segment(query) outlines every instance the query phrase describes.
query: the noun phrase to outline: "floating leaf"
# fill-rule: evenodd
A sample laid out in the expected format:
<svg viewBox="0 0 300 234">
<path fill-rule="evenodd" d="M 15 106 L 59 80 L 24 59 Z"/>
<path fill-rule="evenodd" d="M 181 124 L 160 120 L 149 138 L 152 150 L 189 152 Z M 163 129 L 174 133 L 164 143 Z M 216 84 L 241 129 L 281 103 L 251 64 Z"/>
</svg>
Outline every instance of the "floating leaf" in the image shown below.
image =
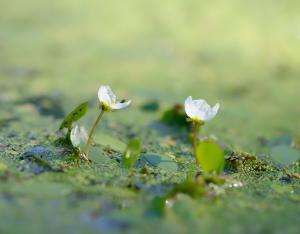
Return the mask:
<svg viewBox="0 0 300 234">
<path fill-rule="evenodd" d="M 103 153 L 99 147 L 91 147 L 89 154 L 89 159 L 96 163 L 101 164 L 107 164 L 111 162 L 110 158 L 107 155 L 103 154 Z"/>
<path fill-rule="evenodd" d="M 198 159 L 203 170 L 207 173 L 215 172 L 219 174 L 223 171 L 225 163 L 224 152 L 222 148 L 217 144 L 214 142 L 210 140 L 206 140 L 198 145 L 197 149 L 198 155 Z"/>
<path fill-rule="evenodd" d="M 70 132 L 71 131 L 72 125 L 73 122 L 77 121 L 85 115 L 88 109 L 88 102 L 84 102 L 78 106 L 70 113 L 68 115 L 63 121 L 61 124 L 59 129 L 67 128 Z"/>
<path fill-rule="evenodd" d="M 119 151 L 124 152 L 126 148 L 127 147 L 125 143 L 116 138 L 106 134 L 100 133 L 96 133 L 93 138 L 95 142 L 99 144 L 104 146 L 108 146 L 113 149 Z"/>
<path fill-rule="evenodd" d="M 152 153 L 148 153 L 150 154 L 144 154 L 143 157 L 147 162 L 153 166 L 161 168 L 163 170 L 170 172 L 176 172 L 178 167 L 176 162 L 171 159 L 170 157 L 163 155 Z"/>
<path fill-rule="evenodd" d="M 134 167 L 135 164 L 140 155 L 142 149 L 142 145 L 140 140 L 138 139 L 132 139 L 128 144 L 125 152 L 123 156 L 123 163 L 127 168 L 131 168 Z"/>
<path fill-rule="evenodd" d="M 291 146 L 293 142 L 293 138 L 291 136 L 287 135 L 281 135 L 283 136 L 278 136 L 271 139 L 268 144 L 271 148 L 272 147 L 280 145 L 284 145 Z"/>
<path fill-rule="evenodd" d="M 272 159 L 277 163 L 285 167 L 290 165 L 300 159 L 300 154 L 297 150 L 290 147 L 286 145 L 280 145 L 272 148 L 270 154 Z"/>
</svg>

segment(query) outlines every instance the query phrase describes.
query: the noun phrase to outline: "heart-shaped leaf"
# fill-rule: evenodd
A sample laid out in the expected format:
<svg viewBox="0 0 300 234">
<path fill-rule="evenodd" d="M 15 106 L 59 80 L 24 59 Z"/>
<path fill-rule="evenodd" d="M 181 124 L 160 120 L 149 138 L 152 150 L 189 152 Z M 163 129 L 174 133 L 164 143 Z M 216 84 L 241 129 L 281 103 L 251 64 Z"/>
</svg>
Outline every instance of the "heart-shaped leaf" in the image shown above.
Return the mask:
<svg viewBox="0 0 300 234">
<path fill-rule="evenodd" d="M 289 146 L 285 145 L 278 145 L 280 146 L 276 146 L 271 149 L 270 155 L 274 162 L 275 162 L 285 167 L 290 165 L 300 159 L 300 154 L 298 150 L 294 149 Z"/>
<path fill-rule="evenodd" d="M 223 171 L 225 163 L 224 152 L 222 148 L 217 144 L 214 142 L 210 140 L 206 140 L 206 141 L 200 143 L 197 148 L 198 158 L 199 161 L 202 168 L 206 173 L 210 173 L 215 172 L 219 174 Z"/>
<path fill-rule="evenodd" d="M 138 139 L 132 139 L 128 144 L 125 152 L 123 156 L 123 163 L 127 168 L 131 168 L 134 167 L 135 164 L 140 155 L 142 149 L 142 145 L 140 140 Z"/>
<path fill-rule="evenodd" d="M 77 121 L 85 115 L 88 109 L 88 102 L 84 102 L 78 106 L 71 112 L 66 117 L 61 124 L 59 129 L 67 128 L 70 132 L 71 131 L 73 122 Z"/>
<path fill-rule="evenodd" d="M 178 167 L 176 162 L 169 157 L 168 156 L 152 153 L 146 153 L 148 154 L 144 154 L 143 157 L 147 162 L 153 166 L 158 167 L 163 170 L 170 172 L 176 172 Z"/>
</svg>

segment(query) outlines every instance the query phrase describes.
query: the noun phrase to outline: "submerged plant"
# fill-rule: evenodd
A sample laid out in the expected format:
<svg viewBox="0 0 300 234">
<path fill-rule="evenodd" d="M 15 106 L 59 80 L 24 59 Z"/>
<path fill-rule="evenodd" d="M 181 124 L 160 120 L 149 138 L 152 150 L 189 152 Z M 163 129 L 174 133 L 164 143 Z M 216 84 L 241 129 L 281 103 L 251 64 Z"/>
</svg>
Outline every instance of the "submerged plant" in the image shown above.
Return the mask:
<svg viewBox="0 0 300 234">
<path fill-rule="evenodd" d="M 191 96 L 189 96 L 185 101 L 185 111 L 188 117 L 189 117 L 189 121 L 192 122 L 193 126 L 193 136 L 194 154 L 195 160 L 198 165 L 199 163 L 198 151 L 197 142 L 197 138 L 198 132 L 201 126 L 206 122 L 214 118 L 218 112 L 220 104 L 218 103 L 213 107 L 212 107 L 203 99 L 193 100 Z"/>
<path fill-rule="evenodd" d="M 65 119 L 64 119 L 59 128 L 59 130 L 67 129 L 67 133 L 65 135 L 64 142 L 68 144 L 71 144 L 71 142 L 73 146 L 77 146 L 73 144 L 71 137 L 72 132 L 73 130 L 73 137 L 76 130 L 77 132 L 78 128 L 78 126 L 76 129 L 76 125 L 74 128 L 74 122 L 78 121 L 80 119 L 87 113 L 88 109 L 88 102 L 84 102 L 79 105 L 69 113 Z"/>
<path fill-rule="evenodd" d="M 95 130 L 105 112 L 110 112 L 118 110 L 123 109 L 130 105 L 131 101 L 122 101 L 118 102 L 117 99 L 116 95 L 114 94 L 109 86 L 101 86 L 98 91 L 98 97 L 100 104 L 100 112 L 93 125 L 89 132 L 88 136 L 87 141 L 80 155 L 83 159 L 88 160 L 88 155 L 90 147 L 92 143 L 92 137 Z"/>
</svg>

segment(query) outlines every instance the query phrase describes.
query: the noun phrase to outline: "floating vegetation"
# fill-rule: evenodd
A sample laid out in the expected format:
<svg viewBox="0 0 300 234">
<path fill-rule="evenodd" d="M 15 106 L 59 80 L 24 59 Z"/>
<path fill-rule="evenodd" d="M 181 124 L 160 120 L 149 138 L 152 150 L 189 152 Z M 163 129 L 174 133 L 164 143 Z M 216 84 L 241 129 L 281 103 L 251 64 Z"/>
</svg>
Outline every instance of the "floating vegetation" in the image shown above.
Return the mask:
<svg viewBox="0 0 300 234">
<path fill-rule="evenodd" d="M 60 119 L 64 117 L 64 111 L 62 107 L 61 103 L 58 97 L 54 96 L 50 96 L 43 95 L 39 96 L 36 96 L 25 99 L 20 102 L 20 104 L 24 104 L 29 103 L 33 105 L 41 115 L 48 116 L 52 116 L 57 119 Z"/>
<path fill-rule="evenodd" d="M 169 125 L 177 127 L 182 127 L 186 128 L 190 126 L 189 125 L 186 121 L 186 114 L 185 114 L 183 106 L 181 104 L 177 104 L 170 108 L 170 109 L 165 111 L 162 116 L 161 121 L 166 124 Z"/>
</svg>

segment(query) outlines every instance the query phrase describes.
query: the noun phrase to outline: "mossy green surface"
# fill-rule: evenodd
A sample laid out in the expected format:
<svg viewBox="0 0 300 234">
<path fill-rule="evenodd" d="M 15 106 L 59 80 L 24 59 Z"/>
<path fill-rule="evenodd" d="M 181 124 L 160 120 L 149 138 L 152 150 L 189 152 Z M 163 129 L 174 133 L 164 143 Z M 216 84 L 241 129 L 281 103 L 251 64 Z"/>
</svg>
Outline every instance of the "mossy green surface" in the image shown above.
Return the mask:
<svg viewBox="0 0 300 234">
<path fill-rule="evenodd" d="M 291 145 L 299 150 L 300 109 L 299 32 L 299 3 L 293 0 L 279 1 L 262 1 L 224 0 L 218 1 L 174 0 L 160 1 L 128 0 L 120 2 L 114 1 L 91 1 L 87 2 L 76 0 L 46 1 L 30 0 L 24 1 L 0 0 L 0 226 L 0 233 L 152 233 L 218 233 L 299 233 L 300 201 L 300 169 L 297 163 L 286 169 L 275 166 L 269 156 L 270 148 L 282 143 Z M 205 193 L 202 197 L 192 198 L 186 194 L 178 194 L 168 201 L 163 215 L 159 217 L 148 216 L 149 206 L 155 197 L 161 197 L 175 185 L 184 181 L 194 164 L 188 129 L 179 126 L 165 125 L 159 121 L 165 111 L 180 103 L 190 94 L 195 98 L 206 98 L 210 104 L 221 102 L 220 112 L 215 119 L 205 125 L 201 136 L 211 136 L 226 148 L 226 183 L 222 185 L 211 184 L 203 186 Z M 133 99 L 132 105 L 128 109 L 104 115 L 103 120 L 97 131 L 100 146 L 93 147 L 92 163 L 80 162 L 72 150 L 53 144 L 59 136 L 57 131 L 63 118 L 77 105 L 89 99 L 90 111 L 80 122 L 88 127 L 95 118 L 98 110 L 97 89 L 101 84 L 109 84 L 120 98 Z M 132 138 L 140 138 L 143 145 L 143 155 L 135 171 L 129 173 L 122 165 L 120 148 Z M 170 158 L 166 167 L 145 160 L 147 156 L 155 154 Z M 36 153 L 32 148 L 40 145 L 37 153 L 42 153 L 47 164 L 21 158 Z M 142 108 L 154 100 L 159 103 L 152 111 Z M 112 143 L 111 148 L 100 144 L 105 135 L 105 140 Z"/>
</svg>

